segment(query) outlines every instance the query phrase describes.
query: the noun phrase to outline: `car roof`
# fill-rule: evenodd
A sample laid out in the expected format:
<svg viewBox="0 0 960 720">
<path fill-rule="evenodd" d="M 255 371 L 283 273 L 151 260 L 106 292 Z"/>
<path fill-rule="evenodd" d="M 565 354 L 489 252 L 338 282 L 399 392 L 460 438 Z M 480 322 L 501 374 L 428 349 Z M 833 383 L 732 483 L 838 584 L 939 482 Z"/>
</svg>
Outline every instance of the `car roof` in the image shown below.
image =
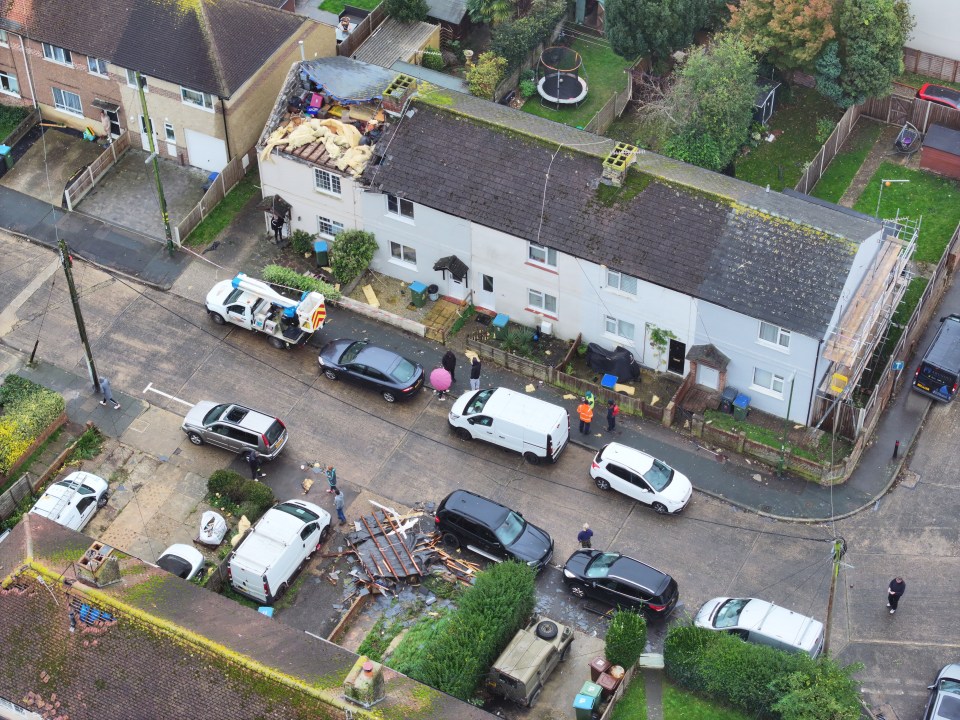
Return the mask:
<svg viewBox="0 0 960 720">
<path fill-rule="evenodd" d="M 670 576 L 640 561 L 625 555 L 621 556 L 611 564 L 607 577 L 625 580 L 655 593 L 664 588 L 669 582 Z"/>
<path fill-rule="evenodd" d="M 260 433 L 266 433 L 276 420 L 276 418 L 238 404 L 232 404 L 224 413 L 221 417 L 220 421 Z M 243 418 L 238 422 L 232 422 L 226 418 L 234 407 L 246 411 Z"/>
<path fill-rule="evenodd" d="M 960 103 L 960 91 L 949 87 L 928 83 L 921 86 L 919 93 L 922 95 L 929 95 L 933 97 L 948 99 L 954 103 Z"/>
<path fill-rule="evenodd" d="M 615 442 L 611 442 L 598 453 L 602 459 L 618 461 L 641 474 L 645 473 L 652 467 L 654 460 L 653 456 L 631 447 Z"/>
<path fill-rule="evenodd" d="M 768 636 L 776 638 L 805 649 L 810 649 L 815 641 L 822 625 L 819 621 L 761 599 L 752 598 L 744 607 L 740 616 L 738 626 L 743 629 L 760 632 Z"/>
<path fill-rule="evenodd" d="M 454 490 L 441 504 L 439 511 L 451 511 L 486 524 L 490 527 L 499 527 L 512 510 L 494 501 L 465 490 Z"/>
<path fill-rule="evenodd" d="M 567 413 L 563 408 L 534 397 L 502 387 L 497 387 L 489 398 L 480 414 L 487 415 L 493 415 L 502 420 L 515 423 L 529 429 L 549 433 Z"/>
<path fill-rule="evenodd" d="M 360 352 L 357 356 L 356 361 L 363 364 L 378 370 L 385 372 L 390 370 L 400 357 L 396 352 L 374 345 L 367 344 Z"/>
</svg>

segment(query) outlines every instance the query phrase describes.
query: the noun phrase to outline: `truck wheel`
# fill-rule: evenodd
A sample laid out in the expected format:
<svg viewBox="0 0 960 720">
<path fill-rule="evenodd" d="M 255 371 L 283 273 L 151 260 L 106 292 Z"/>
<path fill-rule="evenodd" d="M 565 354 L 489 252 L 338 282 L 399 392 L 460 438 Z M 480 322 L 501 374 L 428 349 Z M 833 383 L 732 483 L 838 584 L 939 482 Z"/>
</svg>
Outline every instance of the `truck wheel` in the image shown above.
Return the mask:
<svg viewBox="0 0 960 720">
<path fill-rule="evenodd" d="M 338 379 L 337 373 L 331 369 L 325 369 L 323 374 L 329 379 L 334 381 Z"/>
<path fill-rule="evenodd" d="M 462 440 L 468 441 L 473 439 L 471 434 L 469 430 L 465 428 L 461 427 L 455 430 L 457 437 Z"/>
<path fill-rule="evenodd" d="M 104 494 L 98 499 L 97 504 L 97 508 L 102 508 L 107 505 L 108 499 L 108 493 L 104 491 Z"/>
<path fill-rule="evenodd" d="M 531 696 L 527 704 L 527 708 L 533 708 L 540 696 L 542 691 L 542 687 L 538 687 Z"/>
<path fill-rule="evenodd" d="M 553 621 L 547 620 L 539 622 L 536 628 L 536 636 L 545 640 L 552 640 L 559 634 L 558 626 Z"/>
<path fill-rule="evenodd" d="M 277 349 L 286 349 L 287 345 L 283 340 L 274 336 L 271 336 L 267 339 L 270 345 Z"/>
<path fill-rule="evenodd" d="M 441 537 L 441 542 L 445 550 L 452 552 L 458 550 L 460 546 L 460 542 L 458 538 L 451 533 L 446 533 Z"/>
<path fill-rule="evenodd" d="M 561 662 L 565 661 L 568 655 L 569 655 L 569 651 L 572 646 L 572 640 L 561 650 L 559 658 Z"/>
<path fill-rule="evenodd" d="M 195 445 L 200 446 L 204 444 L 203 438 L 197 433 L 193 431 L 187 432 L 187 436 L 191 443 Z"/>
<path fill-rule="evenodd" d="M 539 465 L 542 459 L 533 452 L 526 452 L 523 457 L 529 464 L 534 465 Z"/>
<path fill-rule="evenodd" d="M 221 326 L 226 324 L 226 320 L 220 314 L 213 311 L 209 311 L 208 313 L 212 321 L 216 324 Z"/>
<path fill-rule="evenodd" d="M 288 587 L 287 583 L 282 583 L 278 588 L 276 593 L 272 596 L 274 601 L 283 595 L 286 591 Z"/>
</svg>

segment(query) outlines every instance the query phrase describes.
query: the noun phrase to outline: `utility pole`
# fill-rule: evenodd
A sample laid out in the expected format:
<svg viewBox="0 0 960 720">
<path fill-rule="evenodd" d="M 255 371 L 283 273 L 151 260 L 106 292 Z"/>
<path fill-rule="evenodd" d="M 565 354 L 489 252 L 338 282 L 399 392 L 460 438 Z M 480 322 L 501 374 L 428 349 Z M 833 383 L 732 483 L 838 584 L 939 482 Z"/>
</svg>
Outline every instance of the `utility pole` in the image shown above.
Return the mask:
<svg viewBox="0 0 960 720">
<path fill-rule="evenodd" d="M 172 256 L 175 251 L 166 203 L 161 180 L 158 153 L 156 148 L 153 130 L 153 124 L 148 112 L 144 89 L 145 80 L 139 72 L 135 70 L 135 77 L 142 110 L 143 119 L 149 141 L 149 156 L 147 162 L 152 160 L 161 214 L 164 225 L 168 253 Z"/>
<path fill-rule="evenodd" d="M 846 551 L 846 541 L 840 536 L 836 536 L 833 541 L 832 556 L 832 575 L 828 601 L 827 614 L 824 635 L 824 643 L 823 652 L 825 656 L 829 654 L 829 643 L 835 592 L 842 558 Z"/>
<path fill-rule="evenodd" d="M 69 292 L 76 318 L 79 333 L 84 349 L 91 381 L 95 392 L 99 391 L 99 379 L 94 362 L 79 304 L 79 298 L 77 294 L 72 274 L 72 261 L 65 240 L 59 239 L 59 246 L 61 261 L 66 277 Z"/>
</svg>

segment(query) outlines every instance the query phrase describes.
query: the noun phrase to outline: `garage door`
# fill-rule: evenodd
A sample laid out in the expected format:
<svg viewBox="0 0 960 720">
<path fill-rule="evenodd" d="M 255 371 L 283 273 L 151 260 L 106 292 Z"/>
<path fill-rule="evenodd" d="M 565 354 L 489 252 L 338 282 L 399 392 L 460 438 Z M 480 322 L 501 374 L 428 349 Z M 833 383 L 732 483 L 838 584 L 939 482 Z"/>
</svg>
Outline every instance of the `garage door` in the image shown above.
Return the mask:
<svg viewBox="0 0 960 720">
<path fill-rule="evenodd" d="M 190 165 L 214 172 L 221 172 L 228 162 L 226 147 L 223 140 L 189 129 L 185 129 L 185 137 Z"/>
</svg>

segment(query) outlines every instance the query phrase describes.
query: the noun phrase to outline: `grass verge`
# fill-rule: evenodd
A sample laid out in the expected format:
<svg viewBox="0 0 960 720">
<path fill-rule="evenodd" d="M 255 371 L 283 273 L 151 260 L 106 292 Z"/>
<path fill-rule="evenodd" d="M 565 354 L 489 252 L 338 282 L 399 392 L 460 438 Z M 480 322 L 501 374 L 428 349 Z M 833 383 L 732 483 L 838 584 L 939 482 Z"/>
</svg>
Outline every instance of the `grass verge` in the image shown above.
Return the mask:
<svg viewBox="0 0 960 720">
<path fill-rule="evenodd" d="M 845 143 L 841 152 L 837 154 L 811 192 L 813 196 L 834 203 L 838 203 L 862 165 L 883 131 L 883 125 L 865 118 L 857 120 L 855 128 Z"/>
<path fill-rule="evenodd" d="M 97 428 L 91 427 L 86 430 L 77 440 L 74 448 L 66 460 L 67 464 L 83 460 L 89 460 L 100 454 L 104 440 L 103 436 Z"/>
<path fill-rule="evenodd" d="M 904 179 L 910 182 L 893 184 L 883 189 L 879 215 L 884 218 L 894 218 L 898 213 L 913 220 L 922 219 L 914 261 L 937 264 L 960 220 L 960 185 L 955 181 L 939 177 L 920 170 L 914 170 L 889 162 L 883 162 L 870 180 L 853 209 L 872 216 L 877 213 L 877 201 L 881 188 L 881 181 L 885 179 Z"/>
<path fill-rule="evenodd" d="M 183 242 L 184 245 L 193 247 L 206 245 L 213 241 L 230 223 L 252 197 L 260 190 L 255 183 L 256 173 L 249 173 L 238 183 L 233 187 L 215 209 L 206 216 L 203 220 L 188 236 Z"/>
<path fill-rule="evenodd" d="M 715 427 L 728 432 L 744 433 L 748 439 L 776 450 L 780 450 L 783 431 L 736 420 L 734 416 L 715 410 L 705 410 L 704 415 L 705 420 Z M 804 447 L 788 441 L 789 450 L 792 454 L 815 462 L 828 463 L 836 463 L 848 456 L 852 448 L 848 442 L 840 438 L 833 439 L 831 435 L 824 433 L 820 438 L 816 447 Z"/>
<path fill-rule="evenodd" d="M 930 83 L 942 86 L 949 87 L 960 90 L 960 82 L 953 82 L 915 73 L 905 72 L 896 80 L 900 83 L 919 89 L 925 83 Z"/>
<path fill-rule="evenodd" d="M 610 720 L 647 720 L 647 707 L 645 691 L 645 680 L 642 671 L 637 671 L 620 700 L 615 706 Z"/>
<path fill-rule="evenodd" d="M 318 8 L 323 11 L 327 11 L 335 14 L 339 16 L 345 8 L 345 3 L 341 0 L 325 0 L 319 4 Z M 371 11 L 380 4 L 380 0 L 350 0 L 349 4 L 353 7 Z"/>
<path fill-rule="evenodd" d="M 813 159 L 823 143 L 817 140 L 817 119 L 826 117 L 836 123 L 842 116 L 842 111 L 814 90 L 798 86 L 793 88 L 791 101 L 777 108 L 767 130 L 783 132 L 773 143 L 761 141 L 760 145 L 735 162 L 736 177 L 760 186 L 770 185 L 771 189 L 780 191 L 787 187 L 793 188 L 800 179 L 805 164 Z"/>
<path fill-rule="evenodd" d="M 738 711 L 730 709 L 718 704 L 679 689 L 668 682 L 664 682 L 662 703 L 664 720 L 749 720 L 748 716 Z"/>
</svg>

